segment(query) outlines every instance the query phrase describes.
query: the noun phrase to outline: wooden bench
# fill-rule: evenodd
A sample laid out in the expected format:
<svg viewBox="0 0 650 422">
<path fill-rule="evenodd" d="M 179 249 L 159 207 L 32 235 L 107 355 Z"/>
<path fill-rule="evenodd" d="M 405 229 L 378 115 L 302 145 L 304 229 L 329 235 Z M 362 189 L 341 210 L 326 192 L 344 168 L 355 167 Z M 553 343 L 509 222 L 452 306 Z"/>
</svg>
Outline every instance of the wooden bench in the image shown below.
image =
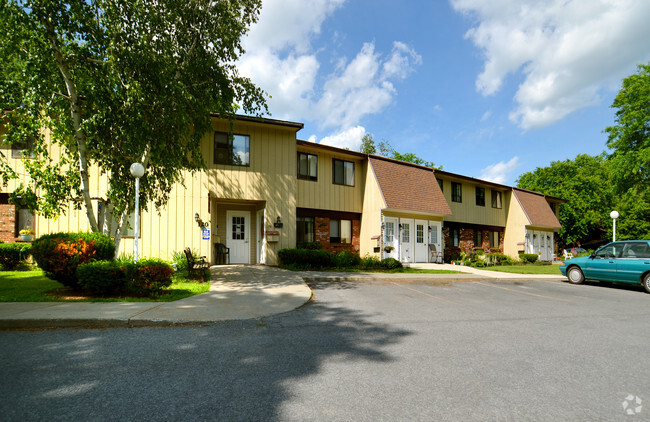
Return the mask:
<svg viewBox="0 0 650 422">
<path fill-rule="evenodd" d="M 190 249 L 189 247 L 184 250 L 188 265 L 188 278 L 199 278 L 206 282 L 207 278 L 205 274 L 205 270 L 209 268 L 209 263 L 207 262 L 205 257 L 200 257 L 194 258 Z"/>
</svg>

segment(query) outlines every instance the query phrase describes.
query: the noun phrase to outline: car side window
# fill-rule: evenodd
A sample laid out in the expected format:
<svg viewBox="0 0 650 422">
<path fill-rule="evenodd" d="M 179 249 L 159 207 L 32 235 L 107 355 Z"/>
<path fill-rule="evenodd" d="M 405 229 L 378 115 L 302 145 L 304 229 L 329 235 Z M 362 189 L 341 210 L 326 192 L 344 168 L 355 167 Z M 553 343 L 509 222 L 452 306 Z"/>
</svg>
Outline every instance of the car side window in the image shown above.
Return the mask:
<svg viewBox="0 0 650 422">
<path fill-rule="evenodd" d="M 602 259 L 608 259 L 615 258 L 616 256 L 616 245 L 612 245 L 605 247 L 597 252 L 595 256 L 595 258 Z"/>
<path fill-rule="evenodd" d="M 637 256 L 635 250 L 635 244 L 633 243 L 627 243 L 626 245 L 625 243 L 621 256 L 621 258 L 636 258 Z"/>
<path fill-rule="evenodd" d="M 637 242 L 632 243 L 627 243 L 622 255 L 623 258 L 650 258 L 650 248 L 647 243 Z"/>
</svg>

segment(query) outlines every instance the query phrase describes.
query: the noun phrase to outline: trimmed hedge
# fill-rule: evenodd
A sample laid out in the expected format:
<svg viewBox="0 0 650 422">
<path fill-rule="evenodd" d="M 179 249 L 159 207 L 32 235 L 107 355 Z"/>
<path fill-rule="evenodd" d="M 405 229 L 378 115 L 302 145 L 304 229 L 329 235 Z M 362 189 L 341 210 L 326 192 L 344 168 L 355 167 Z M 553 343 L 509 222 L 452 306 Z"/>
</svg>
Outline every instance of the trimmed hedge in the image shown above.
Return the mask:
<svg viewBox="0 0 650 422">
<path fill-rule="evenodd" d="M 77 272 L 79 284 L 83 289 L 95 295 L 104 296 L 124 295 L 133 296 L 150 296 L 160 294 L 164 288 L 169 287 L 172 283 L 173 268 L 164 261 L 152 258 L 139 260 L 137 264 L 126 261 L 97 261 L 79 265 Z"/>
<path fill-rule="evenodd" d="M 381 261 L 381 266 L 384 268 L 389 269 L 393 269 L 402 268 L 403 264 L 399 261 L 393 258 L 386 258 Z"/>
<path fill-rule="evenodd" d="M 309 249 L 289 249 L 285 248 L 278 251 L 278 257 L 282 265 L 305 269 L 316 268 L 323 268 L 331 266 L 331 260 L 332 262 L 331 254 L 327 251 L 320 249 L 313 250 Z"/>
<path fill-rule="evenodd" d="M 334 267 L 341 268 L 345 268 L 356 267 L 360 265 L 361 259 L 358 254 L 345 250 L 331 255 L 331 262 Z"/>
<path fill-rule="evenodd" d="M 322 249 L 322 244 L 319 242 L 315 241 L 313 242 L 301 242 L 297 243 L 297 249 L 303 249 L 318 250 Z"/>
<path fill-rule="evenodd" d="M 79 265 L 94 261 L 114 259 L 114 244 L 109 236 L 98 233 L 56 233 L 42 236 L 32 243 L 32 255 L 40 268 L 44 270 L 46 276 L 67 286 L 75 289 L 79 288 L 76 270 Z"/>
<path fill-rule="evenodd" d="M 524 263 L 531 263 L 531 264 L 536 262 L 539 256 L 536 254 L 520 254 L 519 257 Z"/>
<path fill-rule="evenodd" d="M 25 261 L 29 256 L 31 252 L 31 245 L 26 243 L 0 243 L 0 264 L 4 270 L 14 270 L 20 263 Z"/>
</svg>

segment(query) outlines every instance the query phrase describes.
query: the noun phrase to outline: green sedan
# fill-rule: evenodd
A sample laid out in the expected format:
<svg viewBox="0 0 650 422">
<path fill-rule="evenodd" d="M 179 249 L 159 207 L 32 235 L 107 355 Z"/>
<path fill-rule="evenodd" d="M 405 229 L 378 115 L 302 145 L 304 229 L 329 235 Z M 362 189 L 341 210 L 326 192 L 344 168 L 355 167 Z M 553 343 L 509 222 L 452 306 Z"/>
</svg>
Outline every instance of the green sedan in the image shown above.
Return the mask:
<svg viewBox="0 0 650 422">
<path fill-rule="evenodd" d="M 567 260 L 559 265 L 562 275 L 567 276 L 569 283 L 580 284 L 587 280 L 607 281 L 619 283 L 642 284 L 646 291 L 650 294 L 650 241 L 644 240 L 631 240 L 610 243 L 598 249 L 592 255 Z"/>
</svg>

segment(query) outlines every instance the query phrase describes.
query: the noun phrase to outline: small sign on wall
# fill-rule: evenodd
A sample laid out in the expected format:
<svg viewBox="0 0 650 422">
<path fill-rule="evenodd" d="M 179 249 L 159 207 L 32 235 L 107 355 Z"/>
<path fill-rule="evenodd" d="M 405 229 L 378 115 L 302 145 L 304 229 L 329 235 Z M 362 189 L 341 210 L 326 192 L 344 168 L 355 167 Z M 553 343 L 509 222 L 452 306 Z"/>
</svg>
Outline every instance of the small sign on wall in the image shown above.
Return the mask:
<svg viewBox="0 0 650 422">
<path fill-rule="evenodd" d="M 202 239 L 205 240 L 210 240 L 210 229 L 208 228 L 203 228 L 202 231 Z"/>
</svg>

